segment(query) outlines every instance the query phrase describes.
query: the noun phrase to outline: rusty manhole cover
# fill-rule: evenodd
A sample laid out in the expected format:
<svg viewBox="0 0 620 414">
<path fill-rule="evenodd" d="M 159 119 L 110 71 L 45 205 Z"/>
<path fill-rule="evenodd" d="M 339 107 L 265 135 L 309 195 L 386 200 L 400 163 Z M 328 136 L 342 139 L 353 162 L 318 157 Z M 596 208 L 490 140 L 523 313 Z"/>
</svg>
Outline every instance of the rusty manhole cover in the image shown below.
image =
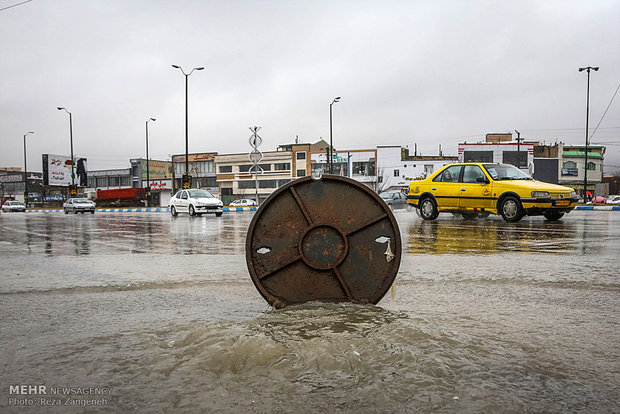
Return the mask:
<svg viewBox="0 0 620 414">
<path fill-rule="evenodd" d="M 385 295 L 395 278 L 400 264 L 401 252 L 401 241 L 398 226 L 390 209 L 371 189 L 353 180 L 335 175 L 324 175 L 319 181 L 309 177 L 297 179 L 278 189 L 264 202 L 255 214 L 250 224 L 246 241 L 246 260 L 252 280 L 263 297 L 272 305 L 278 308 L 293 304 L 317 300 L 324 301 L 344 301 L 376 304 Z"/>
</svg>

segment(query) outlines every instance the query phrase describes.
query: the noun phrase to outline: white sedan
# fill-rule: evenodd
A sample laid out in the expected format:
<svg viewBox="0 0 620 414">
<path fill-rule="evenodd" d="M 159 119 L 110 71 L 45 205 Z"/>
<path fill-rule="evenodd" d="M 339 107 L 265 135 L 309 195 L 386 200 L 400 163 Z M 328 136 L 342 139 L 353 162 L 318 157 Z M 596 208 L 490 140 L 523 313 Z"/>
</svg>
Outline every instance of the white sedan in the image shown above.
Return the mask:
<svg viewBox="0 0 620 414">
<path fill-rule="evenodd" d="M 231 202 L 230 205 L 232 207 L 255 206 L 257 205 L 256 201 L 249 199 L 239 199 Z"/>
<path fill-rule="evenodd" d="M 170 212 L 172 216 L 177 216 L 180 212 L 187 213 L 191 216 L 200 215 L 207 213 L 213 213 L 218 217 L 222 215 L 223 209 L 223 202 L 206 190 L 196 189 L 179 190 L 170 200 L 169 205 Z"/>
<path fill-rule="evenodd" d="M 19 201 L 6 201 L 2 206 L 2 211 L 5 212 L 25 212 L 26 208 L 24 203 Z"/>
</svg>

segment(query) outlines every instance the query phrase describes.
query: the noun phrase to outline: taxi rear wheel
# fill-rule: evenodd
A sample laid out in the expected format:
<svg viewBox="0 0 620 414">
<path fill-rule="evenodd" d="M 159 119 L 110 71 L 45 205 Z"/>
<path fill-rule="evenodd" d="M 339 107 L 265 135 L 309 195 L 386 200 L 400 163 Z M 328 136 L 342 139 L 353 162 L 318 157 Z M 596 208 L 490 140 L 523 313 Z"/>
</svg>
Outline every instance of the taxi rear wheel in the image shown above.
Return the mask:
<svg viewBox="0 0 620 414">
<path fill-rule="evenodd" d="M 191 206 L 190 204 L 189 209 L 189 214 L 190 216 L 194 216 L 196 215 L 195 210 L 192 204 Z"/>
<path fill-rule="evenodd" d="M 519 200 L 513 196 L 508 196 L 502 200 L 500 207 L 500 213 L 506 222 L 518 222 L 523 216 L 523 208 Z"/>
<path fill-rule="evenodd" d="M 420 202 L 419 211 L 422 218 L 426 220 L 433 220 L 437 218 L 438 212 L 436 203 L 434 199 L 430 198 L 426 198 Z"/>
<path fill-rule="evenodd" d="M 565 213 L 561 213 L 550 211 L 552 212 L 548 212 L 544 213 L 544 216 L 547 220 L 552 221 L 556 221 L 562 218 L 564 214 Z"/>
<path fill-rule="evenodd" d="M 170 212 L 173 217 L 176 217 L 178 214 L 176 210 L 175 206 L 171 206 L 170 208 Z"/>
</svg>

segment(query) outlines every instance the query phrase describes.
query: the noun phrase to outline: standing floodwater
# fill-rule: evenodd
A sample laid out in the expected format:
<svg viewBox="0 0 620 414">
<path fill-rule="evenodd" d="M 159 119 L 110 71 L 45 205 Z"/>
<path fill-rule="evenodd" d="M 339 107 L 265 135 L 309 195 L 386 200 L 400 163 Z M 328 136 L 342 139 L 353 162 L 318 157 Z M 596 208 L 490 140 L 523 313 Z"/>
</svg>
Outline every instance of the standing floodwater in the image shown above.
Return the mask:
<svg viewBox="0 0 620 414">
<path fill-rule="evenodd" d="M 270 309 L 251 283 L 245 263 L 244 243 L 251 212 L 196 218 L 150 213 L 103 213 L 76 216 L 50 213 L 0 214 L 0 346 L 2 350 L 0 407 L 3 412 L 40 412 L 41 406 L 22 407 L 14 402 L 62 399 L 63 406 L 44 409 L 49 412 L 85 411 L 192 412 L 620 412 L 620 285 L 617 256 L 620 246 L 620 214 L 616 212 L 574 212 L 555 224 L 534 217 L 512 225 L 499 219 L 471 221 L 447 217 L 425 223 L 412 212 L 396 211 L 403 242 L 402 262 L 394 288 L 394 301 L 389 292 L 378 306 L 315 303 L 278 310 Z M 46 385 L 47 395 L 15 395 L 17 384 Z M 59 387 L 62 394 L 49 395 L 50 389 Z"/>
</svg>

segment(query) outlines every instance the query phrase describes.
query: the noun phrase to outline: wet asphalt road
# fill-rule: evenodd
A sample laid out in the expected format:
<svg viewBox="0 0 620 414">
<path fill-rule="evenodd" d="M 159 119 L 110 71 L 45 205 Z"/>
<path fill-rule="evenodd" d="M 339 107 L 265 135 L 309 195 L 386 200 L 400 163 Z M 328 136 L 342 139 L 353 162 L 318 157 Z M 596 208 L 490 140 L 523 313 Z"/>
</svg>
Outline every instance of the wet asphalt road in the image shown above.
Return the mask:
<svg viewBox="0 0 620 414">
<path fill-rule="evenodd" d="M 37 409 L 10 404 L 9 386 L 16 384 L 77 385 L 113 388 L 105 403 L 117 410 L 159 411 L 268 412 L 457 412 L 616 412 L 620 410 L 620 285 L 617 256 L 620 251 L 620 212 L 574 211 L 556 224 L 532 217 L 513 224 L 497 218 L 469 221 L 442 214 L 437 221 L 424 222 L 411 212 L 396 211 L 405 251 L 395 285 L 378 306 L 318 305 L 274 311 L 268 307 L 248 277 L 244 251 L 245 235 L 253 213 L 245 212 L 195 218 L 157 213 L 103 213 L 69 216 L 56 213 L 0 214 L 0 295 L 2 364 L 0 406 L 14 413 Z"/>
</svg>

